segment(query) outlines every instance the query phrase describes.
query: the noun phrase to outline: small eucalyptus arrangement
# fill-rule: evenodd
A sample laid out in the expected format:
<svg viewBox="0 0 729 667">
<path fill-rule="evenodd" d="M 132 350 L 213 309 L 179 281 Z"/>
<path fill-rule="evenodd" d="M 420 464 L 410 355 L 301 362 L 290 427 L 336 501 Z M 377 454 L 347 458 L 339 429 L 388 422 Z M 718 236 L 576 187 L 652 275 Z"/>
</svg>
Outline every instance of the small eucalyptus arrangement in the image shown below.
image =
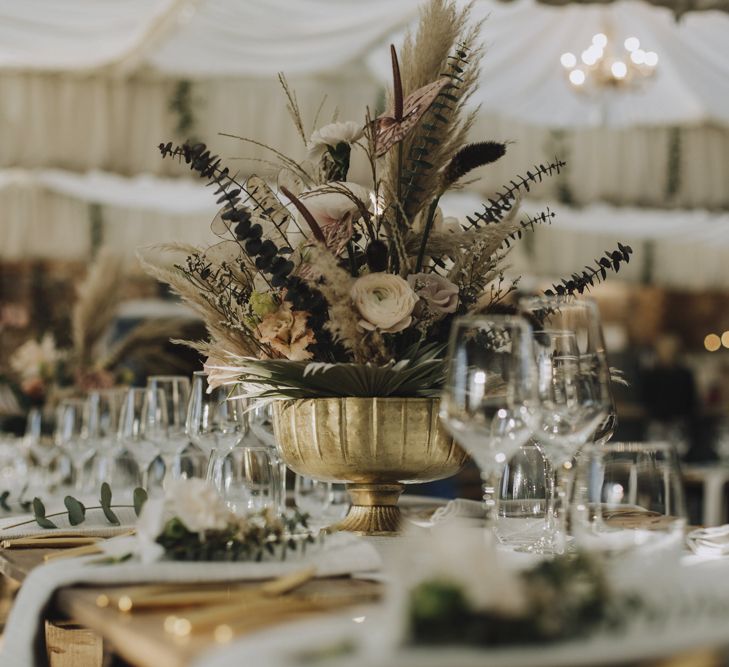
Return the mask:
<svg viewBox="0 0 729 667">
<path fill-rule="evenodd" d="M 154 497 L 147 502 L 136 526 L 136 554 L 144 563 L 164 559 L 182 561 L 260 561 L 274 559 L 286 560 L 288 554 L 303 555 L 309 546 L 319 543 L 324 538 L 308 529 L 308 515 L 297 513 L 287 516 L 279 517 L 267 509 L 240 514 L 233 512 L 214 488 L 201 479 L 173 480 L 166 489 L 164 497 Z"/>
<path fill-rule="evenodd" d="M 521 609 L 480 608 L 469 596 L 469 590 L 459 583 L 443 578 L 425 580 L 410 591 L 408 617 L 411 642 L 416 645 L 461 644 L 489 646 L 544 643 L 581 637 L 599 628 L 618 628 L 626 616 L 624 612 L 637 604 L 637 598 L 614 593 L 607 582 L 602 565 L 594 557 L 581 553 L 557 557 L 550 561 L 545 561 L 520 575 L 521 590 L 524 597 Z"/>
<path fill-rule="evenodd" d="M 265 509 L 243 517 L 237 517 L 229 522 L 224 528 L 207 530 L 196 532 L 190 530 L 178 516 L 168 520 L 156 541 L 164 548 L 165 555 L 172 560 L 195 561 L 252 561 L 259 562 L 266 559 L 275 558 L 285 560 L 289 552 L 304 554 L 308 545 L 315 544 L 322 539 L 308 530 L 307 515 L 298 513 L 280 519 Z"/>
</svg>

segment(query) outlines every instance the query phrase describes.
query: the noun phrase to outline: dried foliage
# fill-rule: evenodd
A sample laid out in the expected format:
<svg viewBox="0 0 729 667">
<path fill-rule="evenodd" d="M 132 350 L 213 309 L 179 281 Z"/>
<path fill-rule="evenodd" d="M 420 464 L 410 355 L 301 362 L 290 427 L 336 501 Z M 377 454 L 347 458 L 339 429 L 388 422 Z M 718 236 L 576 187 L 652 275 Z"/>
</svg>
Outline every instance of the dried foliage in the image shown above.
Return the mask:
<svg viewBox="0 0 729 667">
<path fill-rule="evenodd" d="M 181 160 L 213 189 L 221 209 L 211 226 L 221 242 L 208 249 L 174 246 L 169 249 L 184 256 L 172 266 L 145 264 L 151 274 L 170 285 L 205 320 L 210 340 L 193 343 L 221 382 L 257 387 L 264 396 L 347 395 L 410 395 L 437 392 L 442 375 L 442 348 L 454 317 L 471 312 L 508 312 L 508 298 L 519 280 L 505 277 L 506 259 L 514 243 L 540 225 L 550 224 L 555 214 L 548 209 L 534 216 L 518 216 L 519 200 L 545 178 L 559 175 L 565 164 L 558 158 L 515 177 L 484 203 L 484 207 L 455 225 L 445 223 L 439 204 L 442 193 L 463 183 L 464 176 L 503 157 L 508 145 L 496 141 L 467 142 L 476 109 L 465 108 L 478 80 L 481 54 L 480 25 L 471 21 L 471 4 L 461 8 L 452 0 L 429 0 L 415 35 L 409 35 L 399 53 L 392 46 L 393 86 L 389 96 L 390 110 L 374 120 L 368 110 L 361 125 L 355 121 L 331 123 L 306 137 L 307 123 L 284 76 L 280 78 L 292 119 L 307 148 L 308 159 L 300 161 L 254 139 L 237 137 L 242 143 L 265 147 L 272 158 L 264 163 L 276 168 L 276 189 L 262 175 L 240 179 L 202 144 L 159 144 L 163 157 Z M 591 267 L 554 287 L 555 293 L 581 293 L 629 258 L 630 249 L 621 246 Z M 365 157 L 371 170 L 368 186 L 347 182 L 351 155 L 357 150 Z"/>
</svg>

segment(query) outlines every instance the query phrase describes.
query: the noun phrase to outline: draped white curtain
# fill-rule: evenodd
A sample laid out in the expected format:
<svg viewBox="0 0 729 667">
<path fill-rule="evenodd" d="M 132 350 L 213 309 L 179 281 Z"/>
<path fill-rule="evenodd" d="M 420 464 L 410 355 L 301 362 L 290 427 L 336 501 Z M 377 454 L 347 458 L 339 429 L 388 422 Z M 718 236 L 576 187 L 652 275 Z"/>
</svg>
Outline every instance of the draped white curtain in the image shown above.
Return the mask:
<svg viewBox="0 0 729 667">
<path fill-rule="evenodd" d="M 82 176 L 56 170 L 30 172 L 11 170 L 0 173 L 0 259 L 45 258 L 83 260 L 90 255 L 94 234 L 131 260 L 137 249 L 174 241 L 206 246 L 217 241 L 209 228 L 216 209 L 209 191 L 197 181 L 146 176 L 129 179 L 104 173 L 92 173 Z M 512 272 L 557 278 L 575 271 L 621 241 L 635 247 L 633 262 L 623 268 L 617 278 L 633 282 L 648 280 L 663 285 L 697 289 L 729 287 L 729 213 L 718 214 L 702 210 L 671 210 L 639 209 L 596 204 L 581 208 L 572 208 L 556 202 L 528 200 L 522 211 L 533 214 L 548 206 L 558 214 L 550 228 L 540 228 L 517 244 L 509 259 Z M 472 193 L 453 193 L 442 199 L 443 212 L 462 218 L 481 208 L 481 197 Z M 91 231 L 95 220 L 99 228 Z"/>
</svg>

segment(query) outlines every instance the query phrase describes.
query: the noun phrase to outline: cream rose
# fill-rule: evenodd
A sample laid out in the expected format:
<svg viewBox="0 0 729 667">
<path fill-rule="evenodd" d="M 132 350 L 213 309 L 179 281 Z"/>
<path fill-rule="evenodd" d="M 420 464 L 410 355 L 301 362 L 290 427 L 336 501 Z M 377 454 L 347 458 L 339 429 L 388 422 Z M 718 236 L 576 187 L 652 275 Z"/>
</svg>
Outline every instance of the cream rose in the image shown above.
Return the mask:
<svg viewBox="0 0 729 667">
<path fill-rule="evenodd" d="M 277 311 L 267 314 L 262 320 L 258 327 L 260 341 L 269 345 L 277 352 L 289 360 L 300 361 L 311 359 L 312 355 L 307 349 L 308 345 L 316 341 L 313 333 L 307 326 L 308 313 L 304 311 L 293 311 L 290 302 L 284 302 Z"/>
<path fill-rule="evenodd" d="M 457 286 L 445 278 L 432 273 L 410 274 L 407 279 L 408 283 L 414 291 L 425 303 L 431 311 L 443 315 L 455 312 L 458 304 L 459 291 Z"/>
<path fill-rule="evenodd" d="M 337 122 L 329 124 L 317 130 L 311 135 L 308 146 L 308 159 L 315 160 L 319 160 L 329 146 L 335 147 L 341 143 L 351 144 L 357 141 L 363 134 L 363 126 L 353 121 L 347 121 L 345 122 Z"/>
<path fill-rule="evenodd" d="M 357 279 L 351 289 L 350 295 L 361 317 L 359 324 L 363 329 L 372 330 L 378 329 L 386 333 L 395 333 L 401 331 L 410 325 L 412 318 L 412 312 L 417 302 L 417 297 L 406 281 L 399 276 L 383 272 L 378 272 L 365 275 Z"/>
</svg>

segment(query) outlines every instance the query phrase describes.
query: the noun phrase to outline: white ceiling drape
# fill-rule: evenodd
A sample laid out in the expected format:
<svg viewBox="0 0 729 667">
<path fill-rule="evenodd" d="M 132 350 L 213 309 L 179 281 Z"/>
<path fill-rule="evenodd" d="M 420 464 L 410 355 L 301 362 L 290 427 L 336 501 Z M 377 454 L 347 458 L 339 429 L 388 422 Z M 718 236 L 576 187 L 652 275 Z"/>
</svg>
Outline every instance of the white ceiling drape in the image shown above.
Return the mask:
<svg viewBox="0 0 729 667">
<path fill-rule="evenodd" d="M 553 127 L 658 125 L 716 123 L 729 124 L 729 14 L 717 11 L 691 12 L 677 22 L 671 10 L 635 0 L 622 0 L 608 4 L 571 4 L 554 8 L 531 0 L 503 4 L 494 0 L 481 0 L 474 5 L 474 16 L 486 19 L 483 36 L 488 45 L 480 89 L 473 98 L 485 111 L 501 113 L 527 123 Z M 0 2 L 0 68 L 82 71 L 117 66 L 122 73 L 142 66 L 173 77 L 272 77 L 281 70 L 297 76 L 329 73 L 366 58 L 374 76 L 387 83 L 390 75 L 388 41 L 400 42 L 405 30 L 416 22 L 420 0 L 245 0 L 70 0 L 34 0 L 20 3 L 7 0 Z M 558 61 L 563 51 L 582 52 L 596 32 L 612 32 L 619 44 L 626 36 L 637 35 L 646 48 L 656 51 L 660 59 L 655 79 L 632 93 L 605 94 L 599 99 L 572 93 Z"/>
</svg>

